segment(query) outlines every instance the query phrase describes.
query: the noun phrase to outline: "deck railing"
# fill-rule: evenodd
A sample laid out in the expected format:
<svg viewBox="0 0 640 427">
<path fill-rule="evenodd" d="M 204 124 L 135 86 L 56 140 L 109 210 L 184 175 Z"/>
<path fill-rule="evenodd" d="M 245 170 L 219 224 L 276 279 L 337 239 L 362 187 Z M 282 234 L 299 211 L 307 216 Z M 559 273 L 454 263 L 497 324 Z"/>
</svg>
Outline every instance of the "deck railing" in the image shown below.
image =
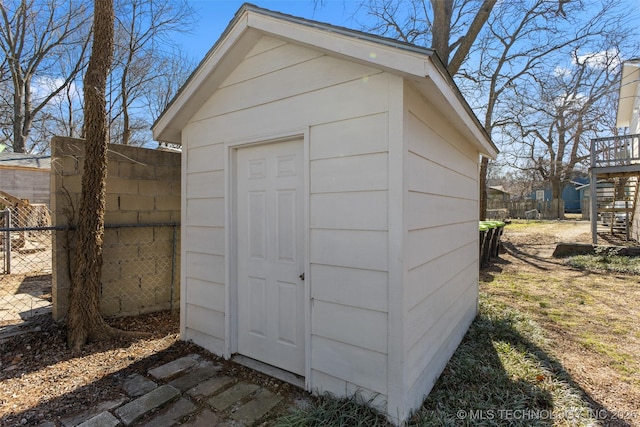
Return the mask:
<svg viewBox="0 0 640 427">
<path fill-rule="evenodd" d="M 640 134 L 627 135 L 610 137 L 597 138 L 591 140 L 591 167 L 609 167 L 622 166 L 636 164 L 640 164 Z"/>
</svg>

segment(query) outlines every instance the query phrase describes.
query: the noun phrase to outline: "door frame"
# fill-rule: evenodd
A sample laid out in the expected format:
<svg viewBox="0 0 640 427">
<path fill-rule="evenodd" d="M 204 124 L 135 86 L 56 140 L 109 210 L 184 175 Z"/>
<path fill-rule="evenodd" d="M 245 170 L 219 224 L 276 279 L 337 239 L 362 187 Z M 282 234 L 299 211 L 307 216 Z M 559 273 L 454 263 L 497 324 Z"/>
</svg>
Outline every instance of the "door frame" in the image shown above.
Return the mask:
<svg viewBox="0 0 640 427">
<path fill-rule="evenodd" d="M 224 357 L 228 359 L 238 351 L 238 285 L 237 270 L 238 266 L 237 223 L 237 153 L 239 149 L 262 145 L 274 144 L 302 139 L 303 149 L 303 181 L 303 212 L 304 266 L 305 278 L 303 282 L 304 290 L 304 302 L 305 376 L 305 389 L 310 390 L 311 366 L 311 300 L 310 247 L 310 180 L 309 127 L 275 134 L 270 134 L 232 141 L 225 142 L 224 146 L 225 190 L 225 255 L 225 280 L 226 284 L 225 301 L 225 336 Z"/>
</svg>

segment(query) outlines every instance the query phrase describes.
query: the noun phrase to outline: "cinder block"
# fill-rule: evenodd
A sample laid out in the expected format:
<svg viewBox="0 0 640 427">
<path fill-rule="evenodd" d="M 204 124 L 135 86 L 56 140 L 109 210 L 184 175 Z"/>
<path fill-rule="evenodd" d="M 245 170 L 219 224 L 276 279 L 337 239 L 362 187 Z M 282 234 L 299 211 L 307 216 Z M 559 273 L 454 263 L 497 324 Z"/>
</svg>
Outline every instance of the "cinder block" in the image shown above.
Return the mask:
<svg viewBox="0 0 640 427">
<path fill-rule="evenodd" d="M 120 210 L 127 211 L 150 211 L 154 210 L 155 206 L 154 196 L 143 196 L 138 194 L 134 195 L 124 194 L 120 196 Z"/>
<path fill-rule="evenodd" d="M 167 181 L 180 180 L 181 170 L 178 166 L 167 166 L 159 165 L 155 167 L 155 177 L 160 180 L 165 180 Z"/>
<path fill-rule="evenodd" d="M 148 212 L 140 212 L 139 216 L 139 220 L 141 224 L 151 224 L 166 223 L 170 223 L 174 222 L 171 211 L 161 211 L 155 210 Z"/>
<path fill-rule="evenodd" d="M 110 193 L 106 194 L 106 207 L 105 205 L 106 212 L 119 210 L 119 195 L 117 194 L 108 194 Z"/>
<path fill-rule="evenodd" d="M 106 189 L 107 193 L 114 194 L 138 194 L 138 180 L 134 179 L 129 179 L 123 178 L 116 176 L 109 176 L 107 180 Z"/>
<path fill-rule="evenodd" d="M 108 159 L 107 168 L 107 177 L 112 176 L 117 177 L 118 175 L 118 161 L 114 159 Z"/>
<path fill-rule="evenodd" d="M 136 278 L 140 277 L 144 274 L 148 274 L 153 271 L 155 273 L 155 262 L 151 267 L 140 258 L 131 258 L 133 259 L 122 260 L 120 264 L 120 273 L 122 278 Z"/>
<path fill-rule="evenodd" d="M 113 225 L 122 224 L 138 224 L 138 212 L 132 211 L 111 211 L 105 213 L 105 223 Z"/>
<path fill-rule="evenodd" d="M 173 196 L 155 196 L 155 209 L 162 211 L 180 211 L 181 205 L 181 198 L 178 194 Z"/>
<path fill-rule="evenodd" d="M 181 180 L 181 176 L 179 176 L 175 179 L 171 180 L 170 185 L 171 183 L 171 194 L 180 196 L 182 191 Z"/>
<path fill-rule="evenodd" d="M 72 195 L 81 193 L 82 183 L 82 179 L 81 175 L 70 175 L 63 177 L 61 185 L 64 189 L 64 190 Z"/>
<path fill-rule="evenodd" d="M 118 176 L 122 178 L 149 179 L 155 177 L 155 168 L 153 164 L 142 164 L 127 162 L 119 162 L 118 172 Z"/>
<path fill-rule="evenodd" d="M 109 296 L 105 297 L 103 295 L 100 299 L 100 311 L 103 316 L 111 316 L 122 315 L 122 310 L 120 297 L 113 296 Z"/>
<path fill-rule="evenodd" d="M 154 239 L 154 231 L 153 227 L 126 227 L 119 229 L 118 235 L 118 246 L 122 245 L 141 244 L 151 244 Z"/>
<path fill-rule="evenodd" d="M 138 185 L 139 189 L 139 194 L 144 195 L 156 196 L 159 195 L 170 195 L 170 188 L 165 181 L 157 180 L 141 180 Z"/>
<path fill-rule="evenodd" d="M 63 157 L 58 161 L 57 166 L 61 167 L 60 174 L 64 176 L 71 176 L 80 174 L 79 163 L 79 159 L 75 156 L 68 155 Z"/>
</svg>

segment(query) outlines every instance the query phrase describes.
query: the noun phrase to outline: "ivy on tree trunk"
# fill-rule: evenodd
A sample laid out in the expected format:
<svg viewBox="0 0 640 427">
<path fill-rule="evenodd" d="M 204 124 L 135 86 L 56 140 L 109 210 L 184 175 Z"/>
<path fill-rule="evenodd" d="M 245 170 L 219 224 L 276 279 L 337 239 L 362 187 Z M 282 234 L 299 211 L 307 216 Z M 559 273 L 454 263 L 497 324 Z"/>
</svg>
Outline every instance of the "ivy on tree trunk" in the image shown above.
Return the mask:
<svg viewBox="0 0 640 427">
<path fill-rule="evenodd" d="M 106 198 L 107 154 L 107 121 L 105 95 L 107 79 L 113 54 L 114 24 L 113 0 L 94 0 L 94 27 L 92 51 L 84 81 L 85 125 L 85 163 L 82 178 L 82 190 L 78 215 L 77 240 L 75 260 L 70 289 L 67 339 L 69 347 L 78 352 L 88 340 L 102 339 L 112 335 L 115 331 L 106 324 L 99 311 L 99 303 L 102 269 L 102 251 L 104 232 L 104 219 Z"/>
</svg>

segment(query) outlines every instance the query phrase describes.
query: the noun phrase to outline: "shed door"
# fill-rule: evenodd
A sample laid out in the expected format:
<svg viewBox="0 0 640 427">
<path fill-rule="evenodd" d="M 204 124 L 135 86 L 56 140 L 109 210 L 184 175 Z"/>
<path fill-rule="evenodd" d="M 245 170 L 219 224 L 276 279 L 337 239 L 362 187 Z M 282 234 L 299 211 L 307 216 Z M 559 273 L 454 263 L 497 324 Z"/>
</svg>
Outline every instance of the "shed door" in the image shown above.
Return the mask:
<svg viewBox="0 0 640 427">
<path fill-rule="evenodd" d="M 238 352 L 247 356 L 298 374 L 304 374 L 304 284 L 302 275 L 304 271 L 303 197 L 304 177 L 303 140 L 296 140 L 262 145 L 239 149 L 237 153 L 237 185 L 238 317 Z"/>
</svg>

